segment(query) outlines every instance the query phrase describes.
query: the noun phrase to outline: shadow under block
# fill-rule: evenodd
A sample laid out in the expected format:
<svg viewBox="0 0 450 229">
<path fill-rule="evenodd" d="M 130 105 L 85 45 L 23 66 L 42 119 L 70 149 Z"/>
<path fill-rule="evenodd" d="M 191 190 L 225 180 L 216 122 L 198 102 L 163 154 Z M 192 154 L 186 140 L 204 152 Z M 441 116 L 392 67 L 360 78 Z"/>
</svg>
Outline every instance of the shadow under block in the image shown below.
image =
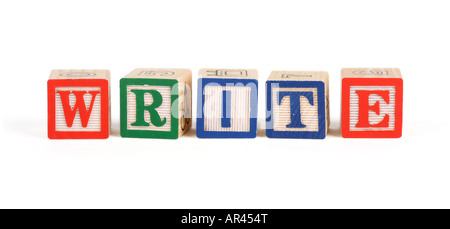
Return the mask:
<svg viewBox="0 0 450 229">
<path fill-rule="evenodd" d="M 403 92 L 403 81 L 400 70 L 396 68 L 344 68 L 341 73 L 342 79 L 342 102 L 341 119 L 342 136 L 345 138 L 399 138 L 402 134 L 402 114 Z"/>
<path fill-rule="evenodd" d="M 273 71 L 266 82 L 266 136 L 272 138 L 292 138 L 315 139 L 324 139 L 327 133 L 329 124 L 329 107 L 328 100 L 329 77 L 327 72 L 321 71 Z"/>
<path fill-rule="evenodd" d="M 252 69 L 203 69 L 199 70 L 198 89 L 197 124 L 197 136 L 200 138 L 255 138 L 257 134 L 257 117 L 258 95 L 258 80 L 257 71 Z"/>
<path fill-rule="evenodd" d="M 47 85 L 48 89 L 48 137 L 51 139 L 105 139 L 109 137 L 110 127 L 110 72 L 107 70 L 53 70 L 50 75 Z"/>
<path fill-rule="evenodd" d="M 136 69 L 120 80 L 120 132 L 122 137 L 139 138 L 149 138 L 176 139 L 191 129 L 192 107 L 192 86 L 192 74 L 190 69 Z"/>
</svg>

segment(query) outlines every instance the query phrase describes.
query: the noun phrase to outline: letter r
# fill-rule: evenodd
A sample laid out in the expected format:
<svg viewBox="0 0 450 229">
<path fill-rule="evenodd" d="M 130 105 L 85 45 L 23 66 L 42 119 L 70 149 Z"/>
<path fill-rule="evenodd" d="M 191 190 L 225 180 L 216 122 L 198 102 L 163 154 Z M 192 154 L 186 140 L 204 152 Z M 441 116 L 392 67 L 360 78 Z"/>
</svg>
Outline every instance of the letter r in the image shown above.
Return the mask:
<svg viewBox="0 0 450 229">
<path fill-rule="evenodd" d="M 145 111 L 148 111 L 150 115 L 150 120 L 153 125 L 157 127 L 163 126 L 166 122 L 166 116 L 162 121 L 159 113 L 155 109 L 162 105 L 163 99 L 161 93 L 156 90 L 145 90 L 133 89 L 130 91 L 136 95 L 136 121 L 130 125 L 133 126 L 149 126 L 150 124 L 146 122 L 144 117 Z M 145 105 L 144 94 L 149 93 L 153 99 L 153 103 L 149 105 Z"/>
</svg>

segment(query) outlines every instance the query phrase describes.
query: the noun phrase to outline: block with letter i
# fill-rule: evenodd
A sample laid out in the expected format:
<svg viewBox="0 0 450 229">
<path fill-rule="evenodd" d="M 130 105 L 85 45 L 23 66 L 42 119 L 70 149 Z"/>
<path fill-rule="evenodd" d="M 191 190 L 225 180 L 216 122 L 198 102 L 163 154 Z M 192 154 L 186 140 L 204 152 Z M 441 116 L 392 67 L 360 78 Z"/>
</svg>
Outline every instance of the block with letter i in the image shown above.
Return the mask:
<svg viewBox="0 0 450 229">
<path fill-rule="evenodd" d="M 51 139 L 105 139 L 109 137 L 110 125 L 110 72 L 107 70 L 53 70 L 47 83 L 48 89 L 48 137 Z"/>
<path fill-rule="evenodd" d="M 342 77 L 342 102 L 341 119 L 342 136 L 345 138 L 399 138 L 402 134 L 402 111 L 403 89 L 403 80 L 399 69 L 395 68 L 344 68 L 341 73 Z"/>
<path fill-rule="evenodd" d="M 189 130 L 191 126 L 192 104 L 191 99 L 192 93 L 191 89 L 192 81 L 192 72 L 188 69 L 136 69 L 120 80 L 120 132 L 122 137 L 139 138 L 147 138 L 176 139 Z"/>
<path fill-rule="evenodd" d="M 197 136 L 200 138 L 255 138 L 257 134 L 257 113 L 258 91 L 258 80 L 257 71 L 252 69 L 203 69 L 199 70 L 198 89 L 197 126 Z"/>
<path fill-rule="evenodd" d="M 328 85 L 328 73 L 323 71 L 273 71 L 266 83 L 266 100 L 267 104 L 266 117 L 266 135 L 270 138 L 292 138 L 315 139 L 325 139 L 329 124 Z"/>
</svg>

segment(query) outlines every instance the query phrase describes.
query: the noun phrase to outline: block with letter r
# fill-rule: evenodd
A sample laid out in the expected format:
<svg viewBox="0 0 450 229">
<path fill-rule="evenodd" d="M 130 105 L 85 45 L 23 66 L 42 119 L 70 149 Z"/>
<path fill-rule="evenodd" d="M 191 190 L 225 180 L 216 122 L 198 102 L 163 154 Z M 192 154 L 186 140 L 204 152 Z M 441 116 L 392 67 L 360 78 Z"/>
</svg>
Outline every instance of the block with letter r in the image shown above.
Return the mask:
<svg viewBox="0 0 450 229">
<path fill-rule="evenodd" d="M 53 70 L 48 81 L 48 137 L 51 139 L 105 139 L 109 137 L 110 125 L 110 74 L 108 70 Z"/>
<path fill-rule="evenodd" d="M 328 87 L 328 73 L 321 71 L 273 71 L 266 83 L 266 135 L 270 138 L 292 138 L 315 139 L 325 139 L 329 124 Z"/>
<path fill-rule="evenodd" d="M 197 128 L 197 136 L 200 138 L 255 138 L 257 134 L 258 77 L 256 70 L 250 69 L 201 69 L 199 73 L 198 86 Z"/>
<path fill-rule="evenodd" d="M 139 138 L 147 138 L 176 139 L 188 131 L 191 127 L 192 103 L 191 99 L 192 93 L 191 89 L 192 81 L 192 72 L 188 69 L 163 69 L 152 68 L 148 69 L 136 69 L 120 80 L 120 132 L 122 137 Z"/>
<path fill-rule="evenodd" d="M 342 79 L 342 101 L 341 120 L 342 136 L 345 138 L 398 138 L 402 136 L 402 114 L 403 92 L 403 80 L 400 70 L 396 68 L 344 68 L 341 73 Z"/>
</svg>

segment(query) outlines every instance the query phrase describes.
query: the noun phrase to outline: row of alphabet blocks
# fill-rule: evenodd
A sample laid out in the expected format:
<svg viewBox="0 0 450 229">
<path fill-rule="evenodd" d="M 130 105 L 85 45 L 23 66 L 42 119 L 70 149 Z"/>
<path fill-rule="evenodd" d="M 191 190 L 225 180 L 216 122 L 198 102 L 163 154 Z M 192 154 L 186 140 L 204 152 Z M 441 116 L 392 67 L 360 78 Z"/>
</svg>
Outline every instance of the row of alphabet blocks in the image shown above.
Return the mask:
<svg viewBox="0 0 450 229">
<path fill-rule="evenodd" d="M 122 137 L 141 138 L 157 138 L 176 139 L 189 130 L 192 124 L 192 75 L 189 69 L 136 69 L 120 80 L 120 133 Z M 110 73 L 106 70 L 53 70 L 48 83 L 48 135 L 50 139 L 100 139 L 109 137 L 110 123 Z M 329 107 L 329 77 L 327 72 L 315 71 L 273 71 L 266 83 L 266 136 L 272 138 L 295 138 L 322 139 L 326 137 L 330 122 Z M 342 97 L 341 122 L 342 136 L 348 138 L 399 138 L 402 133 L 402 107 L 403 83 L 399 69 L 364 69 L 342 69 Z M 252 69 L 203 69 L 199 71 L 198 88 L 197 135 L 200 138 L 255 138 L 257 134 L 258 80 L 257 71 Z"/>
</svg>

